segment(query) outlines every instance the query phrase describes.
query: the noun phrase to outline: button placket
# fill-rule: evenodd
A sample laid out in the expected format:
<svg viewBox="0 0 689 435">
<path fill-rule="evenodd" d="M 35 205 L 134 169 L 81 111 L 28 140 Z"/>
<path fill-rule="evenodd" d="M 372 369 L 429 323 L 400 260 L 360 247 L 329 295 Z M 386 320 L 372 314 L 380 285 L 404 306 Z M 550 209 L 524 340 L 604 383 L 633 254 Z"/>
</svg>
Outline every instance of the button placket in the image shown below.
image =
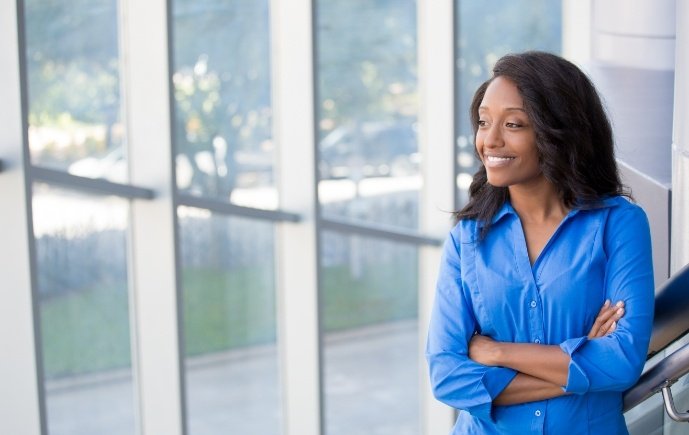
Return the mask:
<svg viewBox="0 0 689 435">
<path fill-rule="evenodd" d="M 539 308 L 541 303 L 540 299 L 538 286 L 534 283 L 531 284 L 532 296 L 528 303 L 528 312 L 530 326 L 529 337 L 530 341 L 537 344 L 540 344 L 543 338 L 543 329 L 542 310 Z"/>
</svg>

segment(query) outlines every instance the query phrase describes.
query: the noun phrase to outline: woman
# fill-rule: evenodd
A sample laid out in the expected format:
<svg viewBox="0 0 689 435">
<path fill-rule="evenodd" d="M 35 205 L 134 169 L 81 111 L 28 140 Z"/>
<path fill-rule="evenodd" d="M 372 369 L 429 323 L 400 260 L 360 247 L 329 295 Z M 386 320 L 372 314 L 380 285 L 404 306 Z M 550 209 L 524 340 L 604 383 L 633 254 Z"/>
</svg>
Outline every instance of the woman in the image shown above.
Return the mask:
<svg viewBox="0 0 689 435">
<path fill-rule="evenodd" d="M 501 57 L 494 67 L 493 77 L 478 88 L 471 106 L 477 156 L 483 162 L 470 187 L 470 202 L 456 214 L 458 222 L 445 243 L 427 344 L 427 357 L 435 397 L 460 411 L 453 434 L 627 434 L 622 411 L 622 393 L 637 381 L 645 361 L 651 331 L 654 297 L 649 227 L 643 210 L 626 199 L 615 164 L 611 127 L 594 86 L 576 66 L 557 56 L 537 51 Z"/>
</svg>

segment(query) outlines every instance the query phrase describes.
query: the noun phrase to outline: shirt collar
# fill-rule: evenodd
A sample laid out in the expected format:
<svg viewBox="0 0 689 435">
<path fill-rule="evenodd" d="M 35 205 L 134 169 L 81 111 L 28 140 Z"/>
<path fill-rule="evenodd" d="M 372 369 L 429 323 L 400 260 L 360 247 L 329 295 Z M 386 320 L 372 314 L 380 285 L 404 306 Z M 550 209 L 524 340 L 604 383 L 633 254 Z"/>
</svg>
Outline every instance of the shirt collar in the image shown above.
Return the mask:
<svg viewBox="0 0 689 435">
<path fill-rule="evenodd" d="M 599 202 L 592 205 L 582 207 L 578 206 L 573 207 L 572 211 L 576 213 L 579 210 L 609 208 L 619 206 L 621 201 L 626 201 L 625 198 L 618 196 L 609 196 L 604 198 Z M 507 199 L 495 214 L 491 220 L 491 226 L 495 224 L 508 214 L 518 215 Z"/>
<path fill-rule="evenodd" d="M 516 216 L 516 212 L 509 201 L 510 200 L 506 200 L 503 204 L 499 210 L 495 214 L 491 220 L 491 225 L 495 224 L 502 219 L 505 215 L 511 214 Z"/>
</svg>

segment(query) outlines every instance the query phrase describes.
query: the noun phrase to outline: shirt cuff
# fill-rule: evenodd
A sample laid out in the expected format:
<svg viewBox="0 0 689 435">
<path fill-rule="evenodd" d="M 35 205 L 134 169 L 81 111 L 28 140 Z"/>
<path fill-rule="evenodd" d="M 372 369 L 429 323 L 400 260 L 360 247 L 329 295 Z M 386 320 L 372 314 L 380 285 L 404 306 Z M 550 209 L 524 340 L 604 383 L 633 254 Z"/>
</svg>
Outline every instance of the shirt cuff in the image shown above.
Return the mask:
<svg viewBox="0 0 689 435">
<path fill-rule="evenodd" d="M 561 349 L 570 356 L 570 360 L 568 373 L 567 384 L 562 388 L 565 392 L 577 394 L 582 394 L 587 392 L 589 387 L 589 380 L 586 374 L 582 368 L 577 362 L 577 359 L 575 353 L 580 347 L 588 341 L 588 337 L 580 337 L 578 338 L 569 339 L 560 344 Z"/>
<path fill-rule="evenodd" d="M 478 405 L 469 411 L 473 416 L 484 420 L 493 421 L 492 412 L 492 402 L 509 384 L 513 380 L 517 373 L 517 372 L 509 368 L 497 367 L 490 367 L 483 375 L 481 379 L 481 384 L 490 398 L 490 400 L 480 405 Z"/>
</svg>

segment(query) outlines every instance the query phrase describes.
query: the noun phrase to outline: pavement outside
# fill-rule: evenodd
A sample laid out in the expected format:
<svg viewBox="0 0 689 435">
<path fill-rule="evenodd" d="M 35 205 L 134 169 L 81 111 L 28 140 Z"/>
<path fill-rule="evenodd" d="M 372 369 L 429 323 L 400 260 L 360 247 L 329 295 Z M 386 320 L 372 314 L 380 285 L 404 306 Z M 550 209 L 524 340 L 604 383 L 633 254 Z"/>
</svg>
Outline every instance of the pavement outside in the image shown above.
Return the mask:
<svg viewBox="0 0 689 435">
<path fill-rule="evenodd" d="M 415 320 L 367 327 L 345 332 L 328 334 L 325 338 L 323 351 L 325 431 L 327 435 L 413 435 L 419 433 L 419 360 L 418 332 Z M 188 435 L 268 435 L 281 433 L 281 411 L 276 346 L 263 346 L 189 359 L 186 364 Z M 49 435 L 128 435 L 137 433 L 135 395 L 130 371 L 102 374 L 49 382 L 46 389 Z"/>
</svg>

